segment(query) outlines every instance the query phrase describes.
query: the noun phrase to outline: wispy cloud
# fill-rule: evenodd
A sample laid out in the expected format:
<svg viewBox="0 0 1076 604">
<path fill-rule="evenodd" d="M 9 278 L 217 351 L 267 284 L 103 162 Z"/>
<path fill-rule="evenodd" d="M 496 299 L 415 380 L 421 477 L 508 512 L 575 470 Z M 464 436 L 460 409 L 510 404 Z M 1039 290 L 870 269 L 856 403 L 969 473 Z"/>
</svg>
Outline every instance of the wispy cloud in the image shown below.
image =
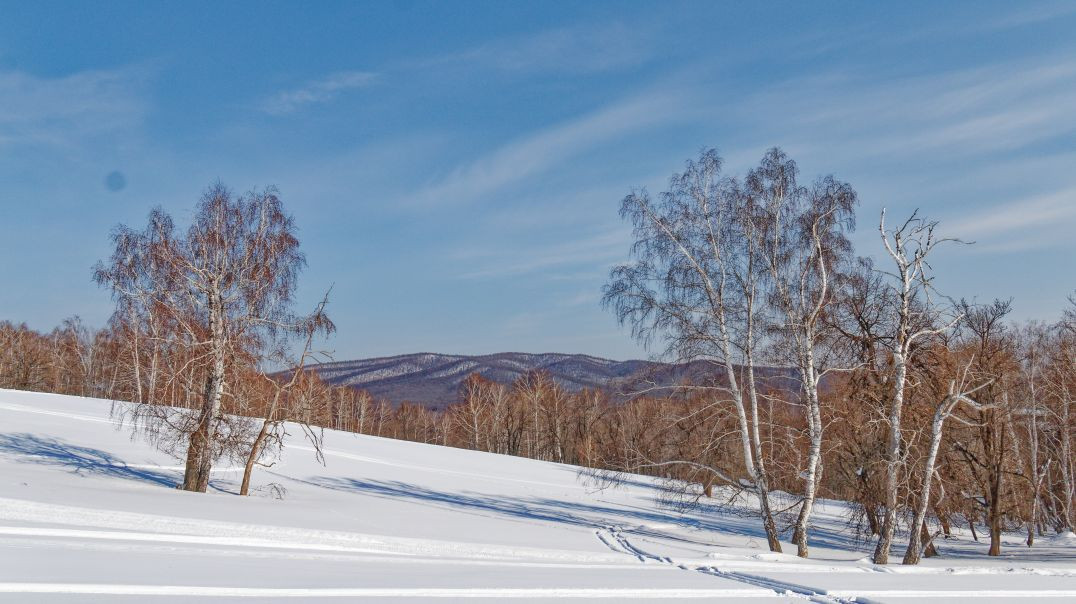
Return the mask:
<svg viewBox="0 0 1076 604">
<path fill-rule="evenodd" d="M 1006 31 L 1066 18 L 1076 12 L 1076 7 L 1070 2 L 1011 3 L 1000 10 L 985 11 L 977 3 L 958 6 L 954 3 L 952 7 L 956 9 L 951 16 L 931 23 L 918 24 L 914 29 L 879 38 L 874 30 L 860 31 L 855 38 L 856 44 L 878 44 L 893 47 L 920 43 L 925 40 L 947 39 L 951 41 L 988 34 L 998 34 Z M 1014 10 L 1005 11 L 1006 7 Z"/>
<path fill-rule="evenodd" d="M 924 82 L 925 86 L 917 87 L 920 101 L 917 108 L 923 112 L 915 131 L 895 135 L 882 148 L 887 151 L 938 149 L 956 150 L 964 154 L 998 150 L 1015 149 L 1076 130 L 1076 117 L 1071 110 L 1076 102 L 1076 62 L 1064 57 L 1053 62 L 1029 64 L 1003 64 L 966 74 L 950 74 L 950 83 L 938 86 L 939 82 Z M 917 88 L 913 86 L 902 96 L 911 105 Z"/>
<path fill-rule="evenodd" d="M 622 23 L 612 22 L 559 28 L 490 41 L 465 50 L 429 60 L 425 63 L 432 65 L 463 64 L 485 67 L 511 72 L 533 73 L 547 71 L 580 74 L 600 72 L 628 68 L 645 62 L 653 53 L 652 37 L 644 27 L 630 27 Z"/>
<path fill-rule="evenodd" d="M 1044 195 L 1002 203 L 963 219 L 944 224 L 946 233 L 968 239 L 989 237 L 996 245 L 992 244 L 991 249 L 1005 250 L 1038 248 L 1047 247 L 1057 242 L 1052 236 L 1065 233 L 1068 238 L 1076 224 L 1076 186 Z M 1021 236 L 1025 236 L 1030 232 L 1037 233 L 1033 238 L 1012 239 Z"/>
<path fill-rule="evenodd" d="M 377 73 L 363 71 L 344 71 L 331 74 L 323 78 L 309 82 L 298 88 L 281 91 L 263 101 L 261 107 L 264 112 L 273 115 L 280 115 L 294 112 L 308 105 L 329 102 L 345 91 L 367 86 L 376 79 Z"/>
<path fill-rule="evenodd" d="M 945 217 L 940 228 L 944 234 L 978 242 L 968 250 L 977 253 L 1013 253 L 1071 245 L 1070 231 L 1076 226 L 1076 180 L 1068 167 L 1073 159 L 1068 141 L 1076 132 L 1076 60 L 1064 54 L 1050 54 L 894 79 L 880 79 L 863 73 L 827 73 L 782 84 L 736 109 L 745 117 L 761 108 L 764 115 L 774 115 L 781 106 L 791 118 L 760 125 L 759 131 L 784 132 L 783 147 L 809 162 L 824 159 L 823 169 L 836 171 L 860 188 L 860 175 L 873 180 L 873 195 L 863 195 L 867 217 L 880 204 L 904 208 L 923 207 L 931 217 Z M 800 107 L 788 108 L 790 93 L 802 92 Z"/>
<path fill-rule="evenodd" d="M 84 71 L 58 78 L 45 78 L 18 71 L 0 71 L 0 147 L 23 144 L 68 147 L 76 146 L 89 137 L 131 128 L 141 123 L 147 109 L 141 90 L 142 73 L 135 69 Z"/>
<path fill-rule="evenodd" d="M 1076 114 L 1071 109 L 1076 103 L 1076 60 L 1063 53 L 1005 62 L 898 78 L 866 72 L 827 72 L 790 79 L 744 100 L 732 109 L 745 123 L 754 124 L 754 136 L 776 132 L 786 147 L 799 146 L 801 154 L 825 156 L 832 162 L 906 158 L 939 157 L 945 161 L 993 153 L 1014 151 L 1076 132 Z"/>
<path fill-rule="evenodd" d="M 652 93 L 630 98 L 578 118 L 538 131 L 499 148 L 485 156 L 455 169 L 445 178 L 413 195 L 411 201 L 417 205 L 462 203 L 475 200 L 565 163 L 585 151 L 645 129 L 687 118 L 689 94 Z"/>
<path fill-rule="evenodd" d="M 964 29 L 969 32 L 994 32 L 1041 23 L 1069 16 L 1076 12 L 1076 7 L 1070 2 L 1054 2 L 1023 5 L 1015 4 L 1019 8 L 1015 11 L 986 20 L 979 24 L 967 24 Z"/>
<path fill-rule="evenodd" d="M 590 273 L 596 279 L 604 278 L 604 269 L 626 255 L 631 240 L 627 228 L 616 228 L 588 236 L 573 238 L 525 247 L 515 247 L 509 251 L 503 248 L 495 252 L 490 249 L 457 253 L 461 260 L 478 266 L 460 275 L 465 279 L 484 279 L 507 278 L 555 269 L 584 266 L 595 269 Z"/>
</svg>

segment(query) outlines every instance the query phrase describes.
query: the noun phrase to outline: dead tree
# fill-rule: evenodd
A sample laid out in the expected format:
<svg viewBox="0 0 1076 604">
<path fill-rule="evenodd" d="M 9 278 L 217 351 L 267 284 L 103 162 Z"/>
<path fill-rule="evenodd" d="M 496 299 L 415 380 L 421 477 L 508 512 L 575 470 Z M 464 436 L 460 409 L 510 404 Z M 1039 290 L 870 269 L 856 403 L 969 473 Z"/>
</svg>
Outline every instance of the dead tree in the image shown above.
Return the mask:
<svg viewBox="0 0 1076 604">
<path fill-rule="evenodd" d="M 893 378 L 888 407 L 888 436 L 885 453 L 885 507 L 881 531 L 873 556 L 874 564 L 886 564 L 896 528 L 903 441 L 901 424 L 908 378 L 908 364 L 913 348 L 918 341 L 951 329 L 958 319 L 943 321 L 943 311 L 934 303 L 932 279 L 927 259 L 936 246 L 951 239 L 938 238 L 935 234 L 937 223 L 923 219 L 915 212 L 900 226 L 891 231 L 886 229 L 884 209 L 879 224 L 879 231 L 885 248 L 893 262 L 894 272 L 887 272 L 892 282 L 896 304 L 893 331 L 883 341 L 893 360 Z"/>
</svg>

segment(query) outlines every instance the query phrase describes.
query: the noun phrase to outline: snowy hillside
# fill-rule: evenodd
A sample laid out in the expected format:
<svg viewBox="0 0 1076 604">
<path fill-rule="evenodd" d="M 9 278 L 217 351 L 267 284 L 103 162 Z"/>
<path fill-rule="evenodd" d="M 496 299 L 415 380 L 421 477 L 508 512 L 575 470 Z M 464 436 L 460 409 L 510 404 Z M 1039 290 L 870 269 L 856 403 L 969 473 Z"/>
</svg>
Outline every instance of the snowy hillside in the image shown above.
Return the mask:
<svg viewBox="0 0 1076 604">
<path fill-rule="evenodd" d="M 811 561 L 767 553 L 755 519 L 704 507 L 682 515 L 659 506 L 660 486 L 641 476 L 620 489 L 595 491 L 578 478 L 576 467 L 337 432 L 326 434 L 327 465 L 317 464 L 309 446 L 296 435 L 279 463 L 256 473 L 257 497 L 234 496 L 241 470 L 220 466 L 208 495 L 171 489 L 181 476 L 179 463 L 129 436 L 110 420 L 108 401 L 0 390 L 0 600 L 14 602 L 106 602 L 251 601 L 418 601 L 610 599 L 614 601 L 687 599 L 845 602 L 964 601 L 983 598 L 1014 602 L 1037 598 L 1076 601 L 1076 543 L 1071 536 L 1045 539 L 1033 549 L 1021 548 L 1019 534 L 1008 540 L 1006 558 L 987 559 L 985 545 L 964 537 L 939 544 L 944 554 L 916 568 L 872 566 L 846 532 L 840 504 L 823 503 L 814 528 Z"/>
</svg>

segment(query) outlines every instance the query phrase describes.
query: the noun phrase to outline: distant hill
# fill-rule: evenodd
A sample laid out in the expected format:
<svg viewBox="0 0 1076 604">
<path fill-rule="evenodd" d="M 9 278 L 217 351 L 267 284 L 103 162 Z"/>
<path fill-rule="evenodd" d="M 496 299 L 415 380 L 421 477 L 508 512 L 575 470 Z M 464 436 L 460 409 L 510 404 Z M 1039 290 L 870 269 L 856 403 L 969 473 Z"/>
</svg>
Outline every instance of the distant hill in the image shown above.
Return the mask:
<svg viewBox="0 0 1076 604">
<path fill-rule="evenodd" d="M 711 363 L 704 361 L 676 364 L 639 360 L 615 361 L 582 354 L 559 354 L 500 353 L 478 356 L 455 355 L 432 353 L 418 353 L 398 356 L 326 363 L 310 366 L 326 381 L 335 385 L 347 385 L 370 392 L 373 396 L 398 404 L 406 401 L 432 407 L 438 407 L 457 402 L 460 385 L 467 376 L 476 372 L 489 379 L 503 383 L 510 383 L 529 371 L 546 370 L 563 387 L 571 391 L 587 388 L 605 388 L 617 393 L 630 393 L 648 385 L 667 386 L 689 383 L 698 384 L 723 380 L 723 370 Z M 759 375 L 767 375 L 795 383 L 795 374 L 785 369 L 762 369 Z"/>
</svg>

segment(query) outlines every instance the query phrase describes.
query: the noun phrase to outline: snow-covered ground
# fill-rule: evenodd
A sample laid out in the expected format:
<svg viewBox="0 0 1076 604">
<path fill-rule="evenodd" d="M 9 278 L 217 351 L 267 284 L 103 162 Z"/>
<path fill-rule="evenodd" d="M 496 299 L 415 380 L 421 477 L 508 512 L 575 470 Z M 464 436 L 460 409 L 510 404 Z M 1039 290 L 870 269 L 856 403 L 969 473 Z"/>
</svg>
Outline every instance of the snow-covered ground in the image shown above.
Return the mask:
<svg viewBox="0 0 1076 604">
<path fill-rule="evenodd" d="M 473 599 L 531 601 L 574 599 L 653 600 L 880 602 L 991 600 L 1016 602 L 1039 598 L 1076 601 L 1076 539 L 1044 538 L 1032 550 L 1022 546 L 1020 535 L 1011 535 L 1003 558 L 986 558 L 986 546 L 965 536 L 940 543 L 944 557 L 925 560 L 921 567 L 875 567 L 864 560 L 869 545 L 857 546 L 846 528 L 841 505 L 823 503 L 814 528 L 811 561 L 767 552 L 755 519 L 704 506 L 682 514 L 660 506 L 661 486 L 641 476 L 616 489 L 594 490 L 570 466 L 337 432 L 326 432 L 326 466 L 319 465 L 301 436 L 293 437 L 280 463 L 255 473 L 258 497 L 236 497 L 240 468 L 219 467 L 209 494 L 184 493 L 171 487 L 182 477 L 179 463 L 118 428 L 110 418 L 108 401 L 0 390 L 0 600 L 16 602 L 271 601 L 461 601 Z"/>
</svg>

